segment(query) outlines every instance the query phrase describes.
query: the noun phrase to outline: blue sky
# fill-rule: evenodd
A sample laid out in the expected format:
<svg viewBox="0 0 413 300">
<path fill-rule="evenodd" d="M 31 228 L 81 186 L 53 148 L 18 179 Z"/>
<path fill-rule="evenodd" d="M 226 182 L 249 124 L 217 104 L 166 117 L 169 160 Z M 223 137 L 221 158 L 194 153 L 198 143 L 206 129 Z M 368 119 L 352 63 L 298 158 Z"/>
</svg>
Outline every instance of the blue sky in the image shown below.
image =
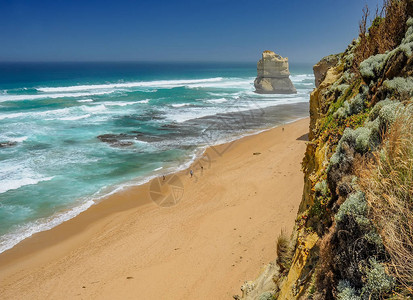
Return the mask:
<svg viewBox="0 0 413 300">
<path fill-rule="evenodd" d="M 98 1 L 58 0 L 39 0 L 35 1 L 11 0 L 0 0 L 0 10 L 2 14 L 0 21 L 0 61 L 211 61 L 256 61 L 263 50 L 269 49 L 289 58 L 291 62 L 303 62 L 314 63 L 324 56 L 332 53 L 341 52 L 357 34 L 362 9 L 367 3 L 373 10 L 382 0 L 326 0 L 314 1 L 280 0 L 253 1 L 239 0 L 166 1 L 162 0 L 144 1 L 102 0 Z"/>
</svg>

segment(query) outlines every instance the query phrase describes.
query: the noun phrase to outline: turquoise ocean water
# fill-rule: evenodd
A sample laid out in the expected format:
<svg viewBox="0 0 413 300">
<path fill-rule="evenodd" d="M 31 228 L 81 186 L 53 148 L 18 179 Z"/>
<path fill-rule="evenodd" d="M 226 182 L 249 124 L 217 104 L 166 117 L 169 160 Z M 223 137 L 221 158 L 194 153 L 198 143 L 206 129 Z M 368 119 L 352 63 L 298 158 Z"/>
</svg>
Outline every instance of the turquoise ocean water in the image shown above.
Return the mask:
<svg viewBox="0 0 413 300">
<path fill-rule="evenodd" d="M 226 141 L 308 115 L 309 94 L 315 86 L 311 66 L 290 66 L 291 78 L 298 91 L 296 95 L 259 95 L 254 93 L 253 82 L 256 72 L 256 63 L 231 64 L 215 63 L 202 64 L 184 63 L 4 63 L 0 65 L 0 253 L 12 247 L 20 241 L 37 232 L 49 229 L 75 216 L 92 205 L 102 197 L 126 186 L 142 183 L 154 176 L 165 174 L 186 167 L 203 147 Z"/>
</svg>

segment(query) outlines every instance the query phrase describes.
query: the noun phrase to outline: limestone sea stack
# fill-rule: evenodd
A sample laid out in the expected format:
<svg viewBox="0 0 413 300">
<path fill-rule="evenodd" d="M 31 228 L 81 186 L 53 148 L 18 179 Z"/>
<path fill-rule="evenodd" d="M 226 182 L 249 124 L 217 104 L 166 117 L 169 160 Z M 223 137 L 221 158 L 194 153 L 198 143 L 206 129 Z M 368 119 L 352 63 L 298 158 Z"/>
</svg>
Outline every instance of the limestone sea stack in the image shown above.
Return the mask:
<svg viewBox="0 0 413 300">
<path fill-rule="evenodd" d="M 292 94 L 297 92 L 294 86 L 289 77 L 290 74 L 289 69 L 288 58 L 284 58 L 277 54 L 272 51 L 267 50 L 262 53 L 262 59 L 259 60 L 257 64 L 257 77 L 254 82 L 256 93 L 267 94 Z"/>
</svg>

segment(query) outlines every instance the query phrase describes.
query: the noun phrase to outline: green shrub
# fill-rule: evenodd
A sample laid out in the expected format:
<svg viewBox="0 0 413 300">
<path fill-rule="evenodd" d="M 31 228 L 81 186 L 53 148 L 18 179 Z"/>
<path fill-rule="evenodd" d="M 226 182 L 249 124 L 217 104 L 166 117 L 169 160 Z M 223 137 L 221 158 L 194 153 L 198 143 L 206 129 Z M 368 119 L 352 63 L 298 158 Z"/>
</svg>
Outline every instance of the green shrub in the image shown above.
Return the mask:
<svg viewBox="0 0 413 300">
<path fill-rule="evenodd" d="M 396 77 L 390 80 L 386 80 L 383 82 L 383 86 L 388 90 L 391 92 L 396 92 L 399 94 L 406 94 L 411 97 L 412 95 L 413 97 L 413 78 L 410 77 L 406 78 L 400 77 Z"/>
<path fill-rule="evenodd" d="M 348 115 L 352 115 L 357 114 L 361 112 L 365 109 L 365 102 L 361 94 L 359 94 L 351 100 L 350 105 L 350 114 Z"/>
<path fill-rule="evenodd" d="M 406 23 L 406 24 L 408 27 L 407 31 L 406 32 L 405 37 L 402 41 L 402 43 L 406 44 L 412 42 L 413 40 L 413 18 L 409 18 Z"/>
<path fill-rule="evenodd" d="M 259 297 L 258 300 L 272 300 L 273 298 L 273 294 L 270 292 L 266 292 L 262 293 Z"/>
<path fill-rule="evenodd" d="M 347 117 L 347 113 L 344 107 L 340 107 L 333 115 L 334 118 L 339 119 L 345 119 Z"/>
<path fill-rule="evenodd" d="M 367 203 L 363 193 L 359 191 L 350 195 L 344 203 L 340 207 L 335 217 L 336 222 L 342 222 L 345 220 L 345 216 L 352 216 L 357 223 L 358 224 L 363 227 L 369 226 L 370 222 L 367 217 Z"/>
<path fill-rule="evenodd" d="M 394 286 L 394 280 L 390 275 L 386 274 L 384 266 L 378 262 L 373 258 L 369 258 L 369 266 L 366 270 L 365 281 L 361 290 L 361 296 L 354 287 L 352 287 L 349 281 L 345 280 L 340 280 L 337 287 L 337 300 L 350 300 L 373 299 L 377 299 L 382 298 L 383 294 L 391 292 Z"/>
<path fill-rule="evenodd" d="M 409 43 L 402 44 L 399 46 L 399 50 L 404 52 L 407 57 L 408 57 L 412 56 L 413 52 L 413 42 L 409 42 Z"/>
<path fill-rule="evenodd" d="M 402 106 L 402 104 L 396 101 L 391 102 L 393 103 L 383 106 L 379 113 L 379 117 L 380 125 L 383 129 L 387 129 L 394 121 L 398 112 Z"/>
<path fill-rule="evenodd" d="M 333 164 L 331 165 L 336 165 L 340 163 L 342 159 L 342 158 L 339 152 L 336 152 L 331 156 L 330 161 L 330 165 Z"/>
<path fill-rule="evenodd" d="M 370 137 L 370 145 L 372 148 L 376 146 L 381 142 L 382 136 L 393 123 L 398 113 L 404 106 L 400 102 L 387 99 L 377 103 L 374 107 L 370 113 L 369 118 L 371 121 L 366 123 L 365 127 L 371 130 Z"/>
<path fill-rule="evenodd" d="M 389 99 L 385 99 L 377 103 L 376 104 L 371 111 L 369 117 L 370 120 L 375 120 L 378 116 L 380 111 L 383 106 L 391 104 L 393 101 Z"/>
<path fill-rule="evenodd" d="M 375 258 L 370 258 L 369 265 L 366 276 L 366 282 L 363 288 L 362 295 L 365 296 L 369 295 L 368 299 L 376 299 L 381 298 L 382 294 L 389 293 L 393 288 L 395 283 L 394 279 L 386 273 L 383 265 L 377 262 Z"/>
<path fill-rule="evenodd" d="M 348 70 L 344 72 L 342 76 L 344 82 L 349 83 L 351 83 L 353 80 L 355 76 L 355 74 L 351 72 L 349 72 Z M 353 56 L 355 55 L 351 54 L 349 55 L 355 57 Z"/>
<path fill-rule="evenodd" d="M 347 100 L 343 103 L 343 106 L 338 109 L 334 114 L 333 116 L 336 118 L 344 119 L 350 116 L 361 113 L 365 110 L 365 102 L 363 98 L 363 95 L 359 94 L 357 94 L 353 99 Z"/>
<path fill-rule="evenodd" d="M 344 65 L 345 69 L 348 69 L 353 65 L 355 57 L 354 52 L 358 44 L 359 40 L 357 39 L 356 39 L 352 41 L 352 42 L 347 48 L 340 60 L 340 64 L 341 63 Z M 351 71 L 350 74 L 354 75 L 353 71 L 352 73 Z"/>
<path fill-rule="evenodd" d="M 371 232 L 367 232 L 364 237 L 366 238 L 366 240 L 372 244 L 374 244 L 379 247 L 382 248 L 383 246 L 383 241 L 380 235 L 375 231 L 369 231 Z"/>
<path fill-rule="evenodd" d="M 360 153 L 364 153 L 370 150 L 371 142 L 371 138 L 370 140 L 371 134 L 371 129 L 363 127 L 361 127 L 356 129 L 357 134 L 356 135 L 356 143 L 355 147 L 356 151 Z"/>
<path fill-rule="evenodd" d="M 371 130 L 371 134 L 370 136 L 371 142 L 373 145 L 377 145 L 379 144 L 381 140 L 381 136 L 380 121 L 377 117 L 374 121 L 367 122 L 366 124 L 366 128 L 368 128 Z"/>
<path fill-rule="evenodd" d="M 337 153 L 343 152 L 343 144 L 346 143 L 349 147 L 354 148 L 357 152 L 361 153 L 365 153 L 370 150 L 376 146 L 376 141 L 375 137 L 371 128 L 367 127 L 360 127 L 355 129 L 347 128 L 344 131 L 342 137 L 339 142 L 337 147 L 336 152 Z M 341 155 L 335 156 L 333 160 L 330 159 L 330 162 L 334 164 L 341 162 L 340 158 L 344 158 Z"/>
<path fill-rule="evenodd" d="M 368 58 L 362 62 L 360 64 L 360 73 L 365 80 L 369 81 L 369 82 L 378 77 L 381 75 L 383 69 L 386 62 L 388 58 L 388 54 L 378 54 Z"/>
<path fill-rule="evenodd" d="M 363 299 L 359 296 L 357 294 L 355 290 L 350 284 L 349 282 L 345 280 L 341 280 L 338 285 L 337 289 L 338 289 L 337 299 L 340 300 L 360 300 Z"/>
<path fill-rule="evenodd" d="M 350 86 L 350 85 L 344 83 L 339 85 L 336 88 L 337 92 L 338 90 L 340 95 L 344 93 Z M 344 81 L 344 77 L 342 77 L 343 82 Z"/>
<path fill-rule="evenodd" d="M 324 196 L 328 195 L 329 192 L 326 180 L 322 180 L 324 181 L 319 181 L 315 186 L 315 192 L 319 194 Z"/>
</svg>

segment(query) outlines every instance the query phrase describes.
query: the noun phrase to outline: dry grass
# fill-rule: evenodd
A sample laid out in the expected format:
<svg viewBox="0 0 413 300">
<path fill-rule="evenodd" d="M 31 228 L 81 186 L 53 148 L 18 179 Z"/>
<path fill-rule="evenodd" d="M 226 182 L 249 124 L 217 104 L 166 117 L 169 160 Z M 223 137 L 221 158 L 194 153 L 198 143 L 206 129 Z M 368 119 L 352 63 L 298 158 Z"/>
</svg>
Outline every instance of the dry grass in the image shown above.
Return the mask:
<svg viewBox="0 0 413 300">
<path fill-rule="evenodd" d="M 289 270 L 294 252 L 290 239 L 285 232 L 285 230 L 281 230 L 281 232 L 277 240 L 277 259 L 276 261 L 280 268 L 280 273 L 282 273 Z"/>
<path fill-rule="evenodd" d="M 354 53 L 353 70 L 357 73 L 361 62 L 368 58 L 368 57 L 394 49 L 402 40 L 406 31 L 407 11 L 407 0 L 384 0 L 382 9 L 377 8 L 374 15 L 370 28 L 367 27 L 370 15 L 370 11 L 367 5 L 363 11 L 363 15 L 359 25 L 359 37 L 360 41 Z"/>
<path fill-rule="evenodd" d="M 320 261 L 316 275 L 317 294 L 319 299 L 333 299 L 333 290 L 337 285 L 336 278 L 336 274 L 334 274 L 333 268 L 335 252 L 334 246 L 332 241 L 337 230 L 335 225 L 333 225 L 328 233 L 324 235 L 320 242 Z"/>
<path fill-rule="evenodd" d="M 412 110 L 407 109 L 400 114 L 385 137 L 382 150 L 375 155 L 375 159 L 367 164 L 367 168 L 360 173 L 361 184 L 366 193 L 367 200 L 370 207 L 373 219 L 380 232 L 385 247 L 390 256 L 389 272 L 411 293 L 413 293 L 413 117 Z"/>
</svg>

